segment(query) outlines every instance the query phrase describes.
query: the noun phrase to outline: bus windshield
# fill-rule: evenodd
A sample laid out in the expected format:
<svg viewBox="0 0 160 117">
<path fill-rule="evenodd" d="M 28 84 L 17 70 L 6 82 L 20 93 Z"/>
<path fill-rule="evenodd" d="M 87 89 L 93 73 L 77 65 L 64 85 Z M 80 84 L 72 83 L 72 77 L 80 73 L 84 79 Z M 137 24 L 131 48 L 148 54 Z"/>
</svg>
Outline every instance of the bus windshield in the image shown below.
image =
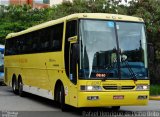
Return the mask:
<svg viewBox="0 0 160 117">
<path fill-rule="evenodd" d="M 79 76 L 80 78 L 91 79 L 102 79 L 100 78 L 107 79 L 130 79 L 134 77 L 138 79 L 146 79 L 147 77 L 147 64 L 146 39 L 145 34 L 144 25 L 143 23 L 127 22 L 110 21 L 98 20 L 81 20 L 80 23 L 80 35 L 79 39 L 80 49 L 80 63 Z"/>
</svg>

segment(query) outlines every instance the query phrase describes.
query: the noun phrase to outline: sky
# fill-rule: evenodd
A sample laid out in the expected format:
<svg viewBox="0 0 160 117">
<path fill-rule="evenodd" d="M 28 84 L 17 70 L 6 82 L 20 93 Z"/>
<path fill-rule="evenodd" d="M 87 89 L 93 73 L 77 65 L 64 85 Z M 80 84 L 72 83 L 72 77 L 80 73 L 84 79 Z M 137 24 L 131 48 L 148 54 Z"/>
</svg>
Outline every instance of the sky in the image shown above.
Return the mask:
<svg viewBox="0 0 160 117">
<path fill-rule="evenodd" d="M 126 5 L 129 4 L 124 1 L 126 0 L 122 0 L 122 4 Z M 131 1 L 132 0 L 127 0 L 127 2 Z"/>
</svg>

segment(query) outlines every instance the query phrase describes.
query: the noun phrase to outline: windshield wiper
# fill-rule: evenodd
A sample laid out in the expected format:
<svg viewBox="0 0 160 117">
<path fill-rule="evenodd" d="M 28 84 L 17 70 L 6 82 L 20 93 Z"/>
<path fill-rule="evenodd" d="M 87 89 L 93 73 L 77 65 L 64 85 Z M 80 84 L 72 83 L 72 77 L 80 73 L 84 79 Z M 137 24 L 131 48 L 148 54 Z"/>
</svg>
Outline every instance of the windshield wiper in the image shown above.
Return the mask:
<svg viewBox="0 0 160 117">
<path fill-rule="evenodd" d="M 131 79 L 135 81 L 137 81 L 137 79 L 136 75 L 132 69 L 131 67 L 126 60 L 121 61 L 124 62 L 126 65 L 128 69 L 131 74 Z"/>
</svg>

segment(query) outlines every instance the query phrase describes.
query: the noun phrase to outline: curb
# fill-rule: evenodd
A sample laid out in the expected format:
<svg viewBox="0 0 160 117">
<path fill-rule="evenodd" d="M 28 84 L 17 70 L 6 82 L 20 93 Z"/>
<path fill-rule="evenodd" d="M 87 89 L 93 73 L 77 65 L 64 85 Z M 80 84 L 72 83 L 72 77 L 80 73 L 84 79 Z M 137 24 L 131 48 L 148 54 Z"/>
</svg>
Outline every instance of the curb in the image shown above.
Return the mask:
<svg viewBox="0 0 160 117">
<path fill-rule="evenodd" d="M 160 102 L 160 96 L 150 96 L 149 99 L 152 100 L 159 100 Z"/>
</svg>

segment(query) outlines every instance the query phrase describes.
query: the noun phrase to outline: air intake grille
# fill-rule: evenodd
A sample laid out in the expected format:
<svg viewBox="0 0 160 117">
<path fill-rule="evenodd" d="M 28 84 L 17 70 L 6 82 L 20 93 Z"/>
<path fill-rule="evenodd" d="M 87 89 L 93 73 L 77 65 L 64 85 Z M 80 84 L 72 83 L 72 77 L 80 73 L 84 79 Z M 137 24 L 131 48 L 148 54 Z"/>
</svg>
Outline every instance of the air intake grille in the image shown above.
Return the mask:
<svg viewBox="0 0 160 117">
<path fill-rule="evenodd" d="M 103 86 L 104 89 L 109 90 L 130 90 L 135 88 L 135 86 Z"/>
</svg>

